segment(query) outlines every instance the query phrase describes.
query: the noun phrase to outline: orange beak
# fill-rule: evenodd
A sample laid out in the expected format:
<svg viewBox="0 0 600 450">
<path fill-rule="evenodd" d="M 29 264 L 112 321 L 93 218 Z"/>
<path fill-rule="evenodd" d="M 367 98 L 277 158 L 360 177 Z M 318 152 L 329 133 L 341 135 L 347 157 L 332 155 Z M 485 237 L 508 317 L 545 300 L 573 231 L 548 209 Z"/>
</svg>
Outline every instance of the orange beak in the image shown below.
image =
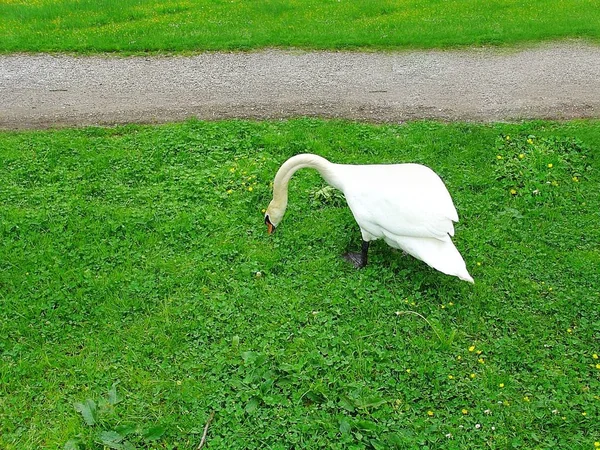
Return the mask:
<svg viewBox="0 0 600 450">
<path fill-rule="evenodd" d="M 268 215 L 266 215 L 265 218 L 265 223 L 267 226 L 267 228 L 268 234 L 272 234 L 275 230 L 275 227 L 271 222 Z"/>
</svg>

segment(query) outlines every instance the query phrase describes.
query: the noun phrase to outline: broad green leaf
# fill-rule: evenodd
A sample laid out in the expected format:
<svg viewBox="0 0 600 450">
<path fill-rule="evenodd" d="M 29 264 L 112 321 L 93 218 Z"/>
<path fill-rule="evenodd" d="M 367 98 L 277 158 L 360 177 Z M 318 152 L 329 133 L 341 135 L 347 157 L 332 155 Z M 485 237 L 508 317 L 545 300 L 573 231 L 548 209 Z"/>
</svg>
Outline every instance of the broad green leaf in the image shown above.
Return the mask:
<svg viewBox="0 0 600 450">
<path fill-rule="evenodd" d="M 115 430 L 118 433 L 122 436 L 124 436 L 124 437 L 128 435 L 136 432 L 138 428 L 136 425 L 130 424 L 123 424 L 116 427 Z"/>
<path fill-rule="evenodd" d="M 351 424 L 345 419 L 343 419 L 340 421 L 339 430 L 342 434 L 349 434 L 352 428 Z"/>
<path fill-rule="evenodd" d="M 247 352 L 242 352 L 242 354 L 241 355 L 244 362 L 244 363 L 249 364 L 253 363 L 256 359 L 258 355 L 256 352 L 250 351 L 245 351 Z"/>
<path fill-rule="evenodd" d="M 376 431 L 377 429 L 377 425 L 373 422 L 366 420 L 359 420 L 355 422 L 356 429 L 357 428 L 366 431 Z"/>
<path fill-rule="evenodd" d="M 124 438 L 122 435 L 115 431 L 103 431 L 97 434 L 101 444 L 106 446 L 112 449 L 121 450 L 124 448 L 122 442 Z"/>
<path fill-rule="evenodd" d="M 376 408 L 386 403 L 386 400 L 374 397 L 373 398 L 369 398 L 361 399 L 363 398 L 356 399 L 355 403 L 357 407 L 364 408 Z"/>
<path fill-rule="evenodd" d="M 123 441 L 122 444 L 122 450 L 135 450 L 136 448 L 135 446 L 128 441 Z"/>
<path fill-rule="evenodd" d="M 97 407 L 95 402 L 91 399 L 86 399 L 83 403 L 79 402 L 74 404 L 75 409 L 80 412 L 85 422 L 88 426 L 92 426 L 96 424 L 97 420 Z"/>
<path fill-rule="evenodd" d="M 143 433 L 143 437 L 145 441 L 151 441 L 160 439 L 163 436 L 166 431 L 166 426 L 162 425 L 158 425 L 150 428 Z"/>
<path fill-rule="evenodd" d="M 118 380 L 117 382 L 113 383 L 109 391 L 108 392 L 108 402 L 113 406 L 120 402 L 121 400 L 117 393 L 116 387 L 119 383 Z"/>
<path fill-rule="evenodd" d="M 260 390 L 262 394 L 267 394 L 270 390 L 272 387 L 274 383 L 274 380 L 271 378 L 269 378 L 262 383 L 260 387 Z"/>
<path fill-rule="evenodd" d="M 246 405 L 245 409 L 247 413 L 251 413 L 255 411 L 258 408 L 260 401 L 257 397 L 252 397 L 248 402 Z"/>
<path fill-rule="evenodd" d="M 63 450 L 80 450 L 80 448 L 81 448 L 79 444 L 81 442 L 77 439 L 70 439 L 70 440 L 66 442 L 63 448 Z"/>
<path fill-rule="evenodd" d="M 350 412 L 354 412 L 355 411 L 355 407 L 354 403 L 349 397 L 345 396 L 341 396 L 339 402 L 341 407 Z"/>
</svg>

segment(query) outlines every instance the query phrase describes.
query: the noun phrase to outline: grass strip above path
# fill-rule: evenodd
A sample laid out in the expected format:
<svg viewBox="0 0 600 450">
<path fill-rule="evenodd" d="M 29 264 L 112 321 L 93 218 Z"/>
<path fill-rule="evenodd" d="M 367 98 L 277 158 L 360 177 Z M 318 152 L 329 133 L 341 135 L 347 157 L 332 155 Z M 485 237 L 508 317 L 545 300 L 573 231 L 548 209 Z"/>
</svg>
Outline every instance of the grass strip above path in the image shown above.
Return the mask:
<svg viewBox="0 0 600 450">
<path fill-rule="evenodd" d="M 2 449 L 196 448 L 208 423 L 207 448 L 506 448 L 592 448 L 600 439 L 600 315 L 599 302 L 600 266 L 600 121 L 482 125 L 420 123 L 381 126 L 313 120 L 256 123 L 239 121 L 34 132 L 0 133 L 0 443 Z M 308 151 L 345 163 L 421 162 L 435 169 L 445 181 L 461 215 L 454 239 L 475 279 L 475 286 L 442 274 L 380 243 L 373 246 L 369 266 L 358 272 L 338 256 L 359 244 L 360 233 L 342 198 L 322 190 L 324 183 L 313 170 L 299 171 L 290 182 L 290 209 L 275 235 L 267 236 L 261 212 L 271 198 L 270 184 L 277 168 L 290 155 Z"/>
<path fill-rule="evenodd" d="M 0 52 L 119 52 L 128 53 L 151 52 L 194 52 L 212 50 L 242 50 L 271 47 L 314 49 L 372 49 L 443 48 L 463 46 L 508 45 L 571 38 L 583 38 L 597 41 L 600 37 L 600 9 L 596 0 L 529 0 L 521 1 L 493 0 L 485 3 L 480 0 L 425 1 L 417 0 L 372 0 L 356 2 L 333 0 L 294 0 L 245 1 L 183 0 L 160 1 L 142 0 L 9 0 L 0 2 Z"/>
</svg>

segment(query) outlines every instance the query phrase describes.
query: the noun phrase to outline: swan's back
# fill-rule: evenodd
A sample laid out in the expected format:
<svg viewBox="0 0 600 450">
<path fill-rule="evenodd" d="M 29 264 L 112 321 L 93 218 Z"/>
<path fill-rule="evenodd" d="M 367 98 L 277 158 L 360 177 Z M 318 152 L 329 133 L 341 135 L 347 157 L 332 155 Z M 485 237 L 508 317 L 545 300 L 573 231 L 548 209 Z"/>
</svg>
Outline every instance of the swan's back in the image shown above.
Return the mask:
<svg viewBox="0 0 600 450">
<path fill-rule="evenodd" d="M 359 225 L 374 238 L 383 238 L 391 235 L 443 239 L 454 234 L 453 222 L 458 222 L 458 216 L 450 195 L 443 182 L 436 173 L 426 166 L 415 164 L 395 164 L 391 165 L 340 165 L 336 167 L 342 190 Z"/>
<path fill-rule="evenodd" d="M 340 188 L 343 192 L 363 235 L 363 240 L 368 241 L 383 238 L 390 246 L 401 249 L 441 272 L 458 277 L 469 282 L 473 282 L 462 257 L 450 239 L 454 234 L 453 222 L 458 222 L 458 215 L 448 190 L 438 175 L 426 166 L 415 164 L 398 164 L 396 165 L 337 165 L 336 172 Z"/>
</svg>

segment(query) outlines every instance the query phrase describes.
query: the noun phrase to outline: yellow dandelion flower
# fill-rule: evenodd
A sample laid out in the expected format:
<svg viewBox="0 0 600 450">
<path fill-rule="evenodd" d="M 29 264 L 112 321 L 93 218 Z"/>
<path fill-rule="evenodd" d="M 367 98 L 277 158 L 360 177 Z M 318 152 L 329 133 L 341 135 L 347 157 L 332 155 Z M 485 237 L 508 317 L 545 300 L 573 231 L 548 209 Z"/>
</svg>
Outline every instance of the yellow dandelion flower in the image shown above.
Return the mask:
<svg viewBox="0 0 600 450">
<path fill-rule="evenodd" d="M 261 211 L 262 213 L 266 213 L 266 209 L 263 208 Z"/>
<path fill-rule="evenodd" d="M 513 189 L 510 190 L 510 194 L 512 195 L 516 195 L 517 194 L 517 190 L 513 188 Z"/>
<path fill-rule="evenodd" d="M 486 361 L 482 358 L 479 358 L 478 361 L 480 364 L 484 364 L 485 362 Z"/>
<path fill-rule="evenodd" d="M 406 373 L 411 373 L 411 369 L 406 369 Z"/>
<path fill-rule="evenodd" d="M 461 355 L 457 356 L 457 360 L 461 360 L 463 358 L 460 356 Z"/>
<path fill-rule="evenodd" d="M 477 266 L 481 266 L 483 264 L 481 262 L 477 262 L 476 264 Z"/>
<path fill-rule="evenodd" d="M 233 190 L 231 189 L 230 189 L 226 191 L 228 195 L 229 194 L 232 194 Z"/>
<path fill-rule="evenodd" d="M 568 328 L 567 331 L 567 333 L 571 333 L 574 331 L 570 328 Z"/>
<path fill-rule="evenodd" d="M 530 398 L 527 396 L 526 396 L 522 399 L 526 402 L 530 402 Z"/>
<path fill-rule="evenodd" d="M 249 188 L 248 186 L 248 191 L 252 192 L 253 191 L 253 187 L 251 185 Z"/>
<path fill-rule="evenodd" d="M 592 356 L 593 359 L 599 359 L 599 358 L 598 354 L 595 354 L 595 352 Z"/>
<path fill-rule="evenodd" d="M 496 156 L 497 160 L 501 160 L 504 158 L 500 155 L 498 155 Z"/>
<path fill-rule="evenodd" d="M 520 159 L 523 159 L 525 155 L 522 153 L 518 155 L 519 160 Z"/>
<path fill-rule="evenodd" d="M 573 182 L 579 182 L 579 178 L 576 176 L 575 176 L 572 178 Z"/>
<path fill-rule="evenodd" d="M 597 363 L 595 367 L 597 368 L 595 369 L 599 369 L 600 371 L 600 363 L 598 365 Z"/>
<path fill-rule="evenodd" d="M 234 168 L 230 168 L 230 172 L 233 173 L 237 170 Z"/>
<path fill-rule="evenodd" d="M 482 350 L 478 350 L 476 353 L 477 355 L 481 355 L 482 354 Z"/>
<path fill-rule="evenodd" d="M 449 306 L 453 306 L 454 305 L 453 302 L 449 302 L 448 305 Z"/>
<path fill-rule="evenodd" d="M 468 352 L 473 352 L 475 350 L 475 346 L 473 345 L 471 346 L 470 346 L 468 350 L 470 351 Z"/>
<path fill-rule="evenodd" d="M 582 416 L 587 416 L 587 413 L 586 412 L 582 412 Z"/>
<path fill-rule="evenodd" d="M 449 380 L 450 379 L 454 379 L 454 376 L 452 375 L 448 375 Z"/>
<path fill-rule="evenodd" d="M 594 442 L 594 447 L 596 448 L 600 448 L 600 442 L 596 442 L 598 441 Z"/>
<path fill-rule="evenodd" d="M 475 373 L 471 373 L 470 376 L 471 379 L 473 379 L 477 376 L 476 375 Z"/>
<path fill-rule="evenodd" d="M 510 141 L 510 139 L 511 139 L 509 135 L 508 135 L 504 138 L 508 141 Z"/>
<path fill-rule="evenodd" d="M 468 410 L 463 408 L 461 411 L 463 415 L 467 415 L 468 414 Z"/>
<path fill-rule="evenodd" d="M 533 141 L 530 137 L 528 140 L 527 138 L 527 143 L 531 145 L 532 143 L 533 145 Z"/>
<path fill-rule="evenodd" d="M 499 386 L 500 388 L 504 388 L 505 386 L 505 384 L 504 383 L 500 383 Z"/>
<path fill-rule="evenodd" d="M 553 166 L 552 162 L 551 164 L 550 162 L 547 166 L 548 168 L 552 168 Z"/>
<path fill-rule="evenodd" d="M 432 417 L 434 415 L 433 411 L 429 410 L 431 411 L 427 411 L 427 415 L 430 417 Z"/>
</svg>

